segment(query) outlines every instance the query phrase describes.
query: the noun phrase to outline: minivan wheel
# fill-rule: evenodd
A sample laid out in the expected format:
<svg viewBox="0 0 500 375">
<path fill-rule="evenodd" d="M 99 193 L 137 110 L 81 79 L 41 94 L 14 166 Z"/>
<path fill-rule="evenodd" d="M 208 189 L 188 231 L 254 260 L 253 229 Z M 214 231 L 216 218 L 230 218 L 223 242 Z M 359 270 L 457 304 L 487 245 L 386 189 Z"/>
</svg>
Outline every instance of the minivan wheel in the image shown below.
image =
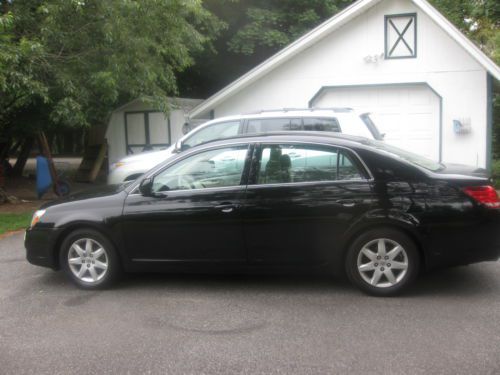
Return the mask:
<svg viewBox="0 0 500 375">
<path fill-rule="evenodd" d="M 375 229 L 367 232 L 358 237 L 349 248 L 346 259 L 346 272 L 351 282 L 367 294 L 378 296 L 390 296 L 398 294 L 414 281 L 418 273 L 419 265 L 419 254 L 413 241 L 404 233 L 391 229 Z"/>
<path fill-rule="evenodd" d="M 75 284 L 84 289 L 102 289 L 112 284 L 118 277 L 121 271 L 119 261 L 113 246 L 103 235 L 96 231 L 89 229 L 84 229 L 80 230 L 76 230 L 66 237 L 61 246 L 60 261 L 61 266 L 65 272 Z"/>
</svg>

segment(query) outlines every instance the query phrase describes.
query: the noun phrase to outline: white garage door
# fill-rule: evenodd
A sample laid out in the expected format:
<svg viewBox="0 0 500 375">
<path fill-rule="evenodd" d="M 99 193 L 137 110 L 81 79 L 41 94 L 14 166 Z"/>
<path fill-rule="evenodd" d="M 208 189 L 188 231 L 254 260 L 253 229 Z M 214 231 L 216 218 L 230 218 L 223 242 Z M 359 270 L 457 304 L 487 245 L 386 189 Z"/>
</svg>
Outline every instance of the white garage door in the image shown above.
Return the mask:
<svg viewBox="0 0 500 375">
<path fill-rule="evenodd" d="M 386 134 L 385 140 L 389 143 L 439 161 L 440 98 L 426 85 L 420 84 L 398 86 L 372 86 L 333 88 L 328 89 L 314 101 L 313 107 L 351 107 L 363 112 L 370 112 L 374 121 L 381 132 Z"/>
</svg>

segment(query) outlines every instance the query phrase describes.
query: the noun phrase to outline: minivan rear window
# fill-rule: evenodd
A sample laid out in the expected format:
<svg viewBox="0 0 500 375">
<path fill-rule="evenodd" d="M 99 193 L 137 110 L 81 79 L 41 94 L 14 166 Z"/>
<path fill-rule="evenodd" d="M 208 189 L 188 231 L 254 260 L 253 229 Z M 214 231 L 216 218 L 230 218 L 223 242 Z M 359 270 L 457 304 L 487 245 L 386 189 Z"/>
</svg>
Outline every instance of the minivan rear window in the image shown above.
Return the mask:
<svg viewBox="0 0 500 375">
<path fill-rule="evenodd" d="M 247 133 L 263 133 L 281 131 L 301 131 L 299 130 L 312 131 L 342 132 L 338 120 L 334 118 L 272 118 L 270 119 L 252 119 L 248 121 Z"/>
<path fill-rule="evenodd" d="M 303 130 L 308 131 L 316 131 L 337 132 L 341 132 L 340 126 L 336 118 L 303 118 L 304 125 L 303 126 Z"/>
</svg>

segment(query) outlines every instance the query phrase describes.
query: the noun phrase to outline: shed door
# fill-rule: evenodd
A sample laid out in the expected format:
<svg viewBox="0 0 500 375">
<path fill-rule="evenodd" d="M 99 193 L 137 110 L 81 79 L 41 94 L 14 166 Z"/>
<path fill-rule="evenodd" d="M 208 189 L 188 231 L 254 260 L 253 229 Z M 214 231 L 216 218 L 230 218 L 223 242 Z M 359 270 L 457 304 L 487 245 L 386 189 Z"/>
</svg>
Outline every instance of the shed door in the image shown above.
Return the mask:
<svg viewBox="0 0 500 375">
<path fill-rule="evenodd" d="M 125 112 L 125 119 L 127 150 L 127 154 L 136 154 L 144 151 L 159 150 L 170 146 L 171 142 L 171 132 L 169 119 L 161 112 Z"/>
<path fill-rule="evenodd" d="M 440 98 L 425 84 L 410 84 L 409 85 L 387 86 L 361 86 L 337 88 L 332 88 L 326 91 L 312 103 L 314 107 L 351 107 L 362 112 L 372 112 L 372 118 L 381 132 L 386 134 L 385 139 L 388 143 L 425 156 L 435 160 L 439 160 L 440 155 Z"/>
</svg>

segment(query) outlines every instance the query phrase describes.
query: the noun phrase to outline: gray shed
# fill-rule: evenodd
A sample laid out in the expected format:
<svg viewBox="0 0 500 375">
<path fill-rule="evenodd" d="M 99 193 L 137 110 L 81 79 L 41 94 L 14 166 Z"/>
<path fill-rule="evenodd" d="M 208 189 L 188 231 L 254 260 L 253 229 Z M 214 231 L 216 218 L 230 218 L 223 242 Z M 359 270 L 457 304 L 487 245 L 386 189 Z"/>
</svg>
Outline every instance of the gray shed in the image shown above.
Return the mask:
<svg viewBox="0 0 500 375">
<path fill-rule="evenodd" d="M 107 128 L 105 136 L 108 146 L 108 161 L 110 165 L 128 155 L 140 153 L 146 151 L 165 149 L 176 142 L 184 133 L 190 129 L 193 125 L 185 125 L 188 121 L 188 114 L 191 109 L 200 104 L 203 100 L 180 98 L 170 98 L 171 110 L 168 117 L 162 112 L 139 99 L 134 100 L 116 109 L 111 115 Z"/>
</svg>

